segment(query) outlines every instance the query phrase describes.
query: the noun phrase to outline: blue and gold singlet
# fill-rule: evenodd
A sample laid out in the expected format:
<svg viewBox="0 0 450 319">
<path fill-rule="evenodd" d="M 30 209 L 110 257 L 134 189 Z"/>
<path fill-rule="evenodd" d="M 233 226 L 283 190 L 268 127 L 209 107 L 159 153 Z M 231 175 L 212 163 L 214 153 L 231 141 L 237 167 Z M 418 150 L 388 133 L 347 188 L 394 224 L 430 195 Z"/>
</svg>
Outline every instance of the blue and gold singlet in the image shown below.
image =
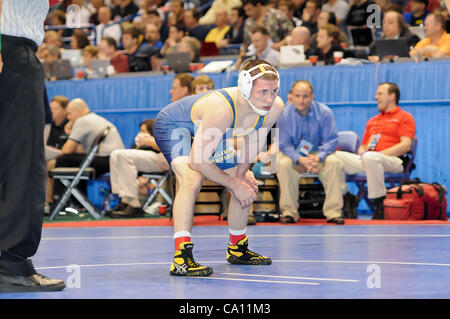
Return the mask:
<svg viewBox="0 0 450 319">
<path fill-rule="evenodd" d="M 170 104 L 163 108 L 155 119 L 154 128 L 154 137 L 162 153 L 163 153 L 169 164 L 176 158 L 182 156 L 189 156 L 194 135 L 198 127 L 194 122 L 192 118 L 192 111 L 197 102 L 212 94 L 218 94 L 224 99 L 232 112 L 233 116 L 233 120 L 231 126 L 222 137 L 222 141 L 218 146 L 211 158 L 216 165 L 223 170 L 236 166 L 238 164 L 237 153 L 230 141 L 233 137 L 242 136 L 235 133 L 236 125 L 236 103 L 233 97 L 224 89 L 220 89 L 196 95 L 188 96 Z M 257 130 L 264 124 L 266 117 L 258 115 L 253 128 L 244 134 L 246 135 L 253 131 Z"/>
</svg>

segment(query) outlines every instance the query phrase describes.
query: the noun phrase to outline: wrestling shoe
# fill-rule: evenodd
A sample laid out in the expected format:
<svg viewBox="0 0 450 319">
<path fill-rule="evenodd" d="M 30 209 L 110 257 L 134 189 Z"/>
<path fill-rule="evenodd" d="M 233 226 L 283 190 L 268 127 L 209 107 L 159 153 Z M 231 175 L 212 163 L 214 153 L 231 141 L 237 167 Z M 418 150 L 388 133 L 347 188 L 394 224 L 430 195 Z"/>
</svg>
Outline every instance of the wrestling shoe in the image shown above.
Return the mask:
<svg viewBox="0 0 450 319">
<path fill-rule="evenodd" d="M 192 242 L 185 242 L 180 244 L 179 249 L 175 254 L 173 262 L 170 268 L 170 275 L 175 276 L 198 276 L 205 277 L 210 275 L 214 272 L 212 268 L 199 265 L 193 258 L 192 250 L 194 246 Z"/>
<path fill-rule="evenodd" d="M 271 258 L 263 256 L 249 250 L 248 247 L 248 236 L 240 240 L 236 245 L 228 244 L 227 261 L 232 264 L 251 265 L 270 265 L 272 262 Z"/>
</svg>

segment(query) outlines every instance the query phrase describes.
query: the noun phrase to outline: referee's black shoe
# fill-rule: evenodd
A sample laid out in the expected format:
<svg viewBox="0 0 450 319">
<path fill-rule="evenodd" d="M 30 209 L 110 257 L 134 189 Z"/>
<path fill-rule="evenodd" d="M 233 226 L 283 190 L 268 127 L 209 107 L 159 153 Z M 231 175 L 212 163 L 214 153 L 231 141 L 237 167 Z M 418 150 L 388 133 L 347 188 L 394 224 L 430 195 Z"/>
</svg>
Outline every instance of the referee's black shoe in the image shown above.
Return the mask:
<svg viewBox="0 0 450 319">
<path fill-rule="evenodd" d="M 65 285 L 64 281 L 57 279 L 51 279 L 47 277 L 37 273 L 29 276 L 24 276 L 10 275 L 0 274 L 0 292 L 44 292 L 59 291 L 64 289 L 66 285 Z"/>
</svg>

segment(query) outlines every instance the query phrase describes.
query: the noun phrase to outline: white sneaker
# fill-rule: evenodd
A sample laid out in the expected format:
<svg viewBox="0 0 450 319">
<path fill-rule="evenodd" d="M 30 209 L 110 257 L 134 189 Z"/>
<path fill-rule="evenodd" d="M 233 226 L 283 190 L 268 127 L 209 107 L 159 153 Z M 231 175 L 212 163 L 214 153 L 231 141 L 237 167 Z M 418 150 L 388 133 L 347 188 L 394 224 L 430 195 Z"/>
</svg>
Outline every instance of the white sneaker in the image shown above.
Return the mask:
<svg viewBox="0 0 450 319">
<path fill-rule="evenodd" d="M 163 204 L 160 202 L 155 202 L 149 206 L 144 210 L 146 214 L 148 214 L 152 216 L 156 216 L 159 215 L 159 206 Z"/>
</svg>

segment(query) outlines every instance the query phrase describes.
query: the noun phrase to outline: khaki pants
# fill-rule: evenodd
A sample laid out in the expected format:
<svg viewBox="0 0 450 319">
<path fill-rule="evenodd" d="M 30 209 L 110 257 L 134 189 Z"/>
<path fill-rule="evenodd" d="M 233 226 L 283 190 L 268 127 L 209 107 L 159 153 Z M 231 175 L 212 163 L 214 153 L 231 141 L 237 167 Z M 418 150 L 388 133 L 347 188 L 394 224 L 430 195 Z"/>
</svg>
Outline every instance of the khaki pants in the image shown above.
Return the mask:
<svg viewBox="0 0 450 319">
<path fill-rule="evenodd" d="M 139 171 L 148 172 L 160 172 L 169 170 L 169 166 L 162 153 L 156 153 L 152 151 L 148 151 L 133 149 L 125 149 L 123 150 L 116 150 L 111 153 L 110 158 L 110 173 L 112 192 L 116 194 L 121 198 L 125 197 L 129 199 L 138 199 L 137 181 L 137 175 Z"/>
<path fill-rule="evenodd" d="M 402 160 L 398 157 L 385 155 L 379 152 L 368 152 L 364 153 L 363 157 L 357 154 L 341 151 L 337 151 L 336 155 L 342 163 L 344 172 L 347 174 L 365 173 L 367 179 L 368 197 L 371 199 L 381 197 L 386 195 L 385 177 L 385 172 L 396 173 L 403 172 Z"/>
<path fill-rule="evenodd" d="M 320 164 L 318 177 L 324 188 L 325 194 L 325 199 L 323 207 L 323 211 L 324 215 L 328 220 L 337 217 L 341 217 L 343 204 L 343 189 L 345 189 L 345 185 L 342 185 L 342 164 L 334 153 L 326 157 L 325 162 Z M 280 187 L 280 208 L 282 213 L 282 217 L 291 216 L 296 222 L 299 218 L 298 210 L 299 206 L 299 182 L 301 175 L 306 170 L 303 166 L 295 164 L 292 159 L 281 153 L 279 168 L 277 175 Z"/>
</svg>

